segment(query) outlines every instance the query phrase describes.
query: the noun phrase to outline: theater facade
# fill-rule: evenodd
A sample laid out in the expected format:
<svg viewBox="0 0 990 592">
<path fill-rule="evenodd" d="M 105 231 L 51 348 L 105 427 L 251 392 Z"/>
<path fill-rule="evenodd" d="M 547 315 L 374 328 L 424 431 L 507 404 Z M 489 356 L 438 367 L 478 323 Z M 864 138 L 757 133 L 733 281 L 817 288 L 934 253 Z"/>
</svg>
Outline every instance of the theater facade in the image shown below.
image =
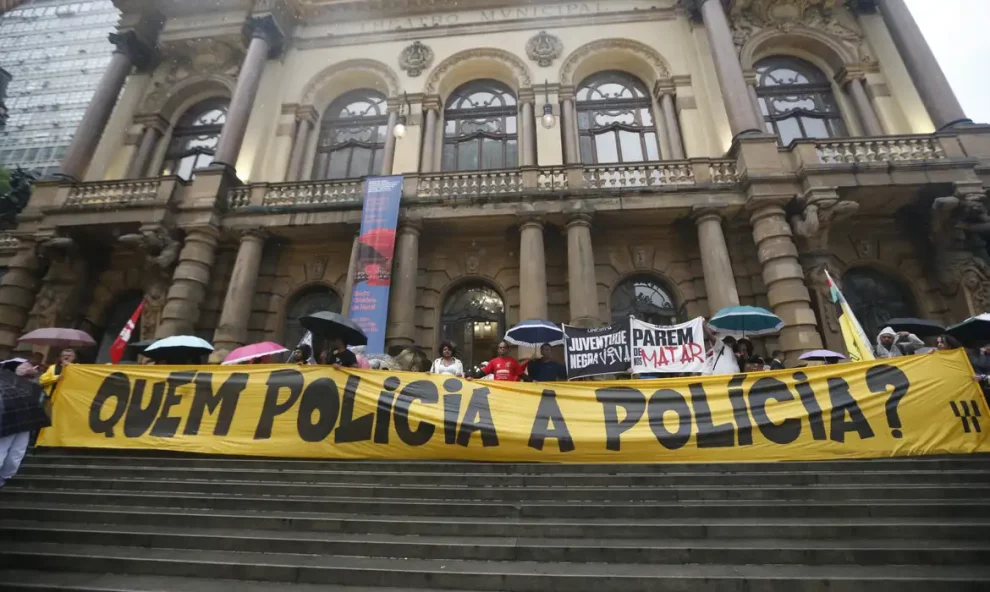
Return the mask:
<svg viewBox="0 0 990 592">
<path fill-rule="evenodd" d="M 11 352 L 23 331 L 46 326 L 78 326 L 101 340 L 100 359 L 139 301 L 146 300 L 140 337 L 199 334 L 223 351 L 262 339 L 294 344 L 302 334 L 299 317 L 318 309 L 349 309 L 366 177 L 403 175 L 403 197 L 394 257 L 386 342 L 430 348 L 450 338 L 468 363 L 486 359 L 506 327 L 528 317 L 589 326 L 632 315 L 651 322 L 682 320 L 740 303 L 768 307 L 786 321 L 783 332 L 760 347 L 788 352 L 843 347 L 823 271 L 838 277 L 867 332 L 875 333 L 890 316 L 916 316 L 949 323 L 990 309 L 987 190 L 990 185 L 990 127 L 968 121 L 903 0 L 623 0 L 563 2 L 548 0 L 116 0 L 122 14 L 109 67 L 61 166 L 60 176 L 37 183 L 31 203 L 0 243 L 0 349 Z"/>
</svg>

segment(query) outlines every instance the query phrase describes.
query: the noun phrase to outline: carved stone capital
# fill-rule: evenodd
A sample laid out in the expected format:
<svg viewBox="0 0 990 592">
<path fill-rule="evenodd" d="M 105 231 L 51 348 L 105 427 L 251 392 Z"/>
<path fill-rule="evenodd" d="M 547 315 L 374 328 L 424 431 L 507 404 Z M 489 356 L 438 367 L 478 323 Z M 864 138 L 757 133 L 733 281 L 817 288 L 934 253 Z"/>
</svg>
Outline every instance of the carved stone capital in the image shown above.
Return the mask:
<svg viewBox="0 0 990 592">
<path fill-rule="evenodd" d="M 430 68 L 434 60 L 434 52 L 430 47 L 417 40 L 412 44 L 404 48 L 400 54 L 399 59 L 399 65 L 400 69 L 406 72 L 411 78 L 415 78 L 419 76 L 426 70 Z"/>
<path fill-rule="evenodd" d="M 442 103 L 439 96 L 432 95 L 422 97 L 422 108 L 424 112 L 428 110 L 434 110 L 439 112 L 442 107 Z"/>
<path fill-rule="evenodd" d="M 659 100 L 665 95 L 676 96 L 676 85 L 671 77 L 664 79 L 658 79 L 653 87 L 654 96 Z"/>
<path fill-rule="evenodd" d="M 252 228 L 241 231 L 240 235 L 240 239 L 242 243 L 247 242 L 257 242 L 264 243 L 270 235 L 267 231 L 261 228 Z"/>
<path fill-rule="evenodd" d="M 562 55 L 563 49 L 563 44 L 559 38 L 545 31 L 541 31 L 528 40 L 526 46 L 526 53 L 530 60 L 537 62 L 540 67 L 551 67 L 554 61 Z"/>
<path fill-rule="evenodd" d="M 311 105 L 304 105 L 298 107 L 295 111 L 295 116 L 297 121 L 313 124 L 319 120 L 319 112 Z"/>
<path fill-rule="evenodd" d="M 162 135 L 170 128 L 170 122 L 159 114 L 155 113 L 153 114 L 144 114 L 135 116 L 134 121 L 136 124 L 154 129 Z"/>
<path fill-rule="evenodd" d="M 275 58 L 281 53 L 286 39 L 286 33 L 283 27 L 287 24 L 272 13 L 262 13 L 253 16 L 247 21 L 245 29 L 246 36 L 252 39 L 257 38 L 264 39 L 269 45 L 269 58 Z"/>
<path fill-rule="evenodd" d="M 568 229 L 582 226 L 590 228 L 592 226 L 593 218 L 593 213 L 585 211 L 571 213 L 568 217 L 566 227 Z"/>
<path fill-rule="evenodd" d="M 835 81 L 842 87 L 843 87 L 853 80 L 866 80 L 867 69 L 862 64 L 856 63 L 858 64 L 846 64 L 835 76 Z"/>
<path fill-rule="evenodd" d="M 694 206 L 691 210 L 691 218 L 696 224 L 700 224 L 705 221 L 715 219 L 721 224 L 722 219 L 722 215 L 718 206 Z"/>
<path fill-rule="evenodd" d="M 141 70 L 149 68 L 157 59 L 157 53 L 154 45 L 152 45 L 134 31 L 122 31 L 109 34 L 109 40 L 116 48 L 114 53 L 120 53 L 126 55 L 134 66 Z"/>
</svg>

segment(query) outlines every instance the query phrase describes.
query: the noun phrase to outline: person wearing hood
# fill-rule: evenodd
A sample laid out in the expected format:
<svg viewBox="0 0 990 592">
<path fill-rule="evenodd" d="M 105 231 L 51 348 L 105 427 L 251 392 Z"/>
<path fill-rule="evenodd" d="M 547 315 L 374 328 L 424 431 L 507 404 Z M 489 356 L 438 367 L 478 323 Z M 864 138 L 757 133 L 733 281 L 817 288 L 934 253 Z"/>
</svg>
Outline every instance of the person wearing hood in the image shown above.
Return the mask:
<svg viewBox="0 0 990 592">
<path fill-rule="evenodd" d="M 875 357 L 879 359 L 897 357 L 913 354 L 918 349 L 924 346 L 924 342 L 913 334 L 904 331 L 900 332 L 896 332 L 890 327 L 885 327 L 879 334 L 877 338 L 877 344 L 875 348 Z"/>
</svg>

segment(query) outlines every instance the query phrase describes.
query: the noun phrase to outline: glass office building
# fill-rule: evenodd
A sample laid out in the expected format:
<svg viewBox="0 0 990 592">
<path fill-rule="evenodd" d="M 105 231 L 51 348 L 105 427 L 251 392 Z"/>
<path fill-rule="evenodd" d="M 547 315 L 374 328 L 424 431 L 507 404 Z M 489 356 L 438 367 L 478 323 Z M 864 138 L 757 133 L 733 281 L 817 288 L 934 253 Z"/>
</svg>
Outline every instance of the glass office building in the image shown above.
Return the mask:
<svg viewBox="0 0 990 592">
<path fill-rule="evenodd" d="M 19 166 L 46 175 L 56 172 L 87 106 L 111 58 L 113 47 L 107 39 L 119 19 L 119 13 L 111 0 L 70 1 L 66 0 L 28 0 L 0 17 L 0 66 L 13 75 L 7 90 L 6 105 L 10 115 L 0 134 L 0 164 L 9 168 Z"/>
</svg>

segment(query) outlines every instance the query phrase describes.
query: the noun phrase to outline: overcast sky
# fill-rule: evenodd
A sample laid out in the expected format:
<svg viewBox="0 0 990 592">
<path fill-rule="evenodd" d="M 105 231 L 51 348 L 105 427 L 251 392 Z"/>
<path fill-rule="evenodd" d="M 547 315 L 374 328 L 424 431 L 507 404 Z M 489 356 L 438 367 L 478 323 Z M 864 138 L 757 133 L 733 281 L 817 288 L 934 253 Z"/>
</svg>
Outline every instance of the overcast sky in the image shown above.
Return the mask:
<svg viewBox="0 0 990 592">
<path fill-rule="evenodd" d="M 990 0 L 906 0 L 963 107 L 967 116 L 976 122 L 990 123 Z"/>
</svg>

